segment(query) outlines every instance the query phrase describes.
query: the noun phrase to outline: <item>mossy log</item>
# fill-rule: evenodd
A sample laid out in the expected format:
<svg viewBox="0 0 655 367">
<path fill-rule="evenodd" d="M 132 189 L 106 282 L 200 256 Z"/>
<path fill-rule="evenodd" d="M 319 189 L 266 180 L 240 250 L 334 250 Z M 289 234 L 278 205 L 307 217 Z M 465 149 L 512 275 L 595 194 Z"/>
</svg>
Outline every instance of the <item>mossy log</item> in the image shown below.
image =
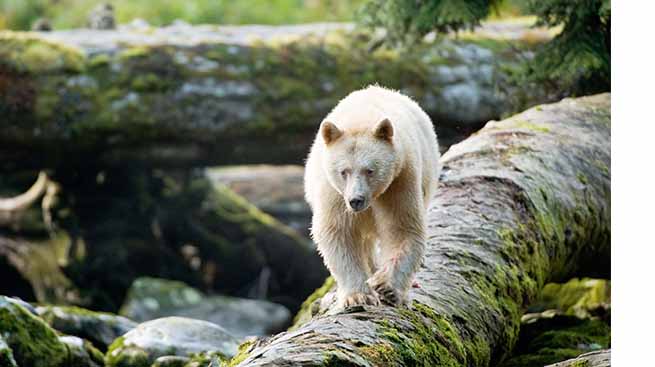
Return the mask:
<svg viewBox="0 0 655 367">
<path fill-rule="evenodd" d="M 498 31 L 495 36 L 474 33 L 451 38 L 430 40 L 409 52 L 381 48 L 371 51 L 371 36 L 344 24 L 267 27 L 237 27 L 177 25 L 164 28 L 122 28 L 110 31 L 78 30 L 46 32 L 48 33 L 0 31 L 0 170 L 13 171 L 19 169 L 53 167 L 92 158 L 98 164 L 121 165 L 128 161 L 139 161 L 160 166 L 202 166 L 243 163 L 302 163 L 320 120 L 337 102 L 351 91 L 375 82 L 402 90 L 415 98 L 438 124 L 443 143 L 463 138 L 487 121 L 520 107 L 557 98 L 543 87 L 513 85 L 508 79 L 539 43 L 551 36 L 547 30 L 531 30 L 525 22 L 508 36 Z"/>
<path fill-rule="evenodd" d="M 330 306 L 331 292 L 319 300 L 315 307 L 306 307 L 314 316 L 294 329 L 262 341 L 244 345 L 231 364 L 241 366 L 484 366 L 495 365 L 506 357 L 516 343 L 522 312 L 533 300 L 547 281 L 561 281 L 576 276 L 610 276 L 610 94 L 603 94 L 539 106 L 500 122 L 492 121 L 476 134 L 451 148 L 442 158 L 443 174 L 429 211 L 428 244 L 424 262 L 416 278 L 421 287 L 410 291 L 412 301 L 408 308 L 380 306 L 354 307 L 339 313 Z"/>
<path fill-rule="evenodd" d="M 554 364 L 546 366 L 547 367 L 611 367 L 611 349 L 607 349 L 603 350 L 586 353 L 575 358 Z"/>
</svg>

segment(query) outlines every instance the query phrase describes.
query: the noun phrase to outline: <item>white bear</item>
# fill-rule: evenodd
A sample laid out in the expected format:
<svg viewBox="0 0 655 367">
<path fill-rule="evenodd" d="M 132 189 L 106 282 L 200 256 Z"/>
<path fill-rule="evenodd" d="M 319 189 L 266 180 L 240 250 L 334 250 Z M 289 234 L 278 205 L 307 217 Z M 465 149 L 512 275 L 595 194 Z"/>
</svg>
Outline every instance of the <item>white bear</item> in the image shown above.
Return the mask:
<svg viewBox="0 0 655 367">
<path fill-rule="evenodd" d="M 326 264 L 337 284 L 337 298 L 340 305 L 346 307 L 359 304 L 404 304 L 407 300 L 407 294 L 423 257 L 426 239 L 426 210 L 437 183 L 440 169 L 437 137 L 431 119 L 412 99 L 398 92 L 378 86 L 370 86 L 364 89 L 353 92 L 341 101 L 322 122 L 306 163 L 305 172 L 305 195 L 313 213 L 311 233 Z"/>
</svg>

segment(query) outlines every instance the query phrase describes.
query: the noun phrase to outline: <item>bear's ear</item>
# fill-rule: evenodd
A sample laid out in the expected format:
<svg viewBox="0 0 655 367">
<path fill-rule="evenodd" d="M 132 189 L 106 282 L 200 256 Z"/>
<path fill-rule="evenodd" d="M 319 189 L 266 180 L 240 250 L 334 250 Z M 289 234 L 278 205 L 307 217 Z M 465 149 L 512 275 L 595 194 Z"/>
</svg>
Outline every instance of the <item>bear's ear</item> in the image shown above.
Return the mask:
<svg viewBox="0 0 655 367">
<path fill-rule="evenodd" d="M 385 140 L 391 142 L 394 132 L 393 126 L 388 118 L 385 118 L 377 124 L 374 129 L 374 136 L 380 139 Z"/>
<path fill-rule="evenodd" d="M 338 139 L 343 133 L 338 127 L 331 122 L 325 120 L 321 125 L 320 129 L 323 138 L 326 145 L 328 145 Z"/>
</svg>

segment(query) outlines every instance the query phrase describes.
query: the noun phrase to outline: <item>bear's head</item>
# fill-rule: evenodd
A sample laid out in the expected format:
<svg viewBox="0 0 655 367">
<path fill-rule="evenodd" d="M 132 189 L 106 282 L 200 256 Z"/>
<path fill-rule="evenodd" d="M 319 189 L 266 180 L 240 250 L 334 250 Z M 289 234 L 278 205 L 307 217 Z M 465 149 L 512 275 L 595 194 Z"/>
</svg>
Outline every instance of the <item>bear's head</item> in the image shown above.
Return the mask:
<svg viewBox="0 0 655 367">
<path fill-rule="evenodd" d="M 398 164 L 398 153 L 394 144 L 394 129 L 390 120 L 386 118 L 378 122 L 372 129 L 360 130 L 342 130 L 330 121 L 325 121 L 321 124 L 320 131 L 326 148 L 323 157 L 323 165 L 330 183 L 343 197 L 348 208 L 356 213 L 368 208 L 374 199 L 386 191 L 395 178 Z"/>
</svg>

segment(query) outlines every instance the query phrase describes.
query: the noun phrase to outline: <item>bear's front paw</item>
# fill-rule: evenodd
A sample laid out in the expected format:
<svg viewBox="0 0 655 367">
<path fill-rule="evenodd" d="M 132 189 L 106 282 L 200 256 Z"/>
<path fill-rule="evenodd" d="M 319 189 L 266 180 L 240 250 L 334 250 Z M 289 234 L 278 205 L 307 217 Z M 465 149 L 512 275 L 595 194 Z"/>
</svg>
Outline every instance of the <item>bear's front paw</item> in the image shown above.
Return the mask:
<svg viewBox="0 0 655 367">
<path fill-rule="evenodd" d="M 377 293 L 380 298 L 382 302 L 391 305 L 397 305 L 403 303 L 403 298 L 400 292 L 391 285 L 384 273 L 377 273 L 367 281 L 368 285 Z"/>
<path fill-rule="evenodd" d="M 369 293 L 357 292 L 348 294 L 344 299 L 343 304 L 345 308 L 358 305 L 379 305 L 379 301 L 375 294 Z"/>
</svg>

